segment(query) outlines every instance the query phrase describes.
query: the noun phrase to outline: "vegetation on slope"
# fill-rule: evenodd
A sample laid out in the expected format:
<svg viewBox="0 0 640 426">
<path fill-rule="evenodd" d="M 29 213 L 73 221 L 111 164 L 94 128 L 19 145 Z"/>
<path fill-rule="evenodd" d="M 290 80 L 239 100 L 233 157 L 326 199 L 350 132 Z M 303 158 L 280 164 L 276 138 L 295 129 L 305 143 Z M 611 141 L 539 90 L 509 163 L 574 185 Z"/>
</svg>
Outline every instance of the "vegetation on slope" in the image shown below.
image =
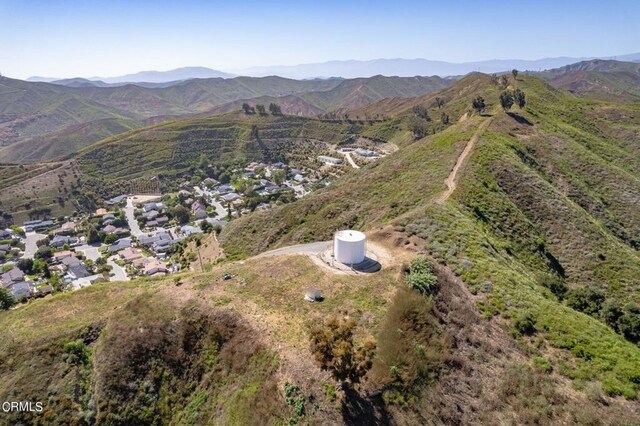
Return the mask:
<svg viewBox="0 0 640 426">
<path fill-rule="evenodd" d="M 445 205 L 432 204 L 434 195 L 444 190 L 442 182 L 455 161 L 455 142 L 468 140 L 471 132 L 485 117 L 470 118 L 440 133 L 412 143 L 394 155 L 362 169 L 362 173 L 345 177 L 328 188 L 268 215 L 256 215 L 233 222 L 224 232 L 221 240 L 229 255 L 242 256 L 274 246 L 330 237 L 335 230 L 346 227 L 369 228 L 387 223 L 403 225 L 407 231 L 423 239 L 430 254 L 455 270 L 472 291 L 481 295 L 477 305 L 490 316 L 499 315 L 497 322 L 513 323 L 516 335 L 523 334 L 515 327 L 522 316 L 530 315 L 535 337 L 519 337 L 529 349 L 551 359 L 552 365 L 580 389 L 597 379 L 608 394 L 636 398 L 639 391 L 640 348 L 606 325 L 601 315 L 589 316 L 575 310 L 549 291 L 548 287 L 593 288 L 632 315 L 640 297 L 640 259 L 637 253 L 637 206 L 639 190 L 637 146 L 632 143 L 633 121 L 624 121 L 629 133 L 611 131 L 617 124 L 594 112 L 604 108 L 614 108 L 617 115 L 633 115 L 635 106 L 610 106 L 575 98 L 532 77 L 511 78 L 504 88 L 488 77 L 479 76 L 475 92 L 460 92 L 469 110 L 473 96 L 482 95 L 495 118 L 462 169 L 454 199 Z M 527 96 L 526 108 L 507 114 L 500 109 L 497 97 L 502 89 L 523 89 Z M 600 117 L 592 121 L 590 114 Z"/>
</svg>

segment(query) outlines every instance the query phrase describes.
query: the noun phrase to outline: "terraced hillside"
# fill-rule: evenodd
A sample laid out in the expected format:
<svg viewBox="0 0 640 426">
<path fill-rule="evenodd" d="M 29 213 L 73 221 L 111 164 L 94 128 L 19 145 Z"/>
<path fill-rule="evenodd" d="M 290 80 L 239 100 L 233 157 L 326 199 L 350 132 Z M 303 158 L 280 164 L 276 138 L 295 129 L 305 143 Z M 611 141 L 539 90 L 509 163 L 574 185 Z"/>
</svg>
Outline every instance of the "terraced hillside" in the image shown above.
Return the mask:
<svg viewBox="0 0 640 426">
<path fill-rule="evenodd" d="M 347 139 L 364 125 L 341 122 L 328 122 L 300 117 L 284 116 L 280 117 L 251 115 L 235 112 L 222 115 L 172 122 L 143 129 L 108 139 L 81 152 L 78 160 L 84 172 L 90 176 L 122 179 L 143 176 L 152 176 L 158 173 L 187 168 L 203 154 L 213 162 L 236 160 L 285 160 L 296 156 L 313 158 L 329 144 L 339 143 Z"/>
</svg>

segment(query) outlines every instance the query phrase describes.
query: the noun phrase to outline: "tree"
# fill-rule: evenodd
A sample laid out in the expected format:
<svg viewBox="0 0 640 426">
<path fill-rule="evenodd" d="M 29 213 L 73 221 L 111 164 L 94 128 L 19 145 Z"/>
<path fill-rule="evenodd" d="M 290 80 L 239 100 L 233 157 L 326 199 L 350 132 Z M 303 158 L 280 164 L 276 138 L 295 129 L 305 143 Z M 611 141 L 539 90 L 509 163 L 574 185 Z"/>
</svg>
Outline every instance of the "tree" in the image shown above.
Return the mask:
<svg viewBox="0 0 640 426">
<path fill-rule="evenodd" d="M 523 91 L 519 89 L 516 89 L 513 93 L 513 98 L 515 102 L 515 103 L 521 110 L 525 105 L 526 101 L 525 99 L 525 95 Z"/>
<path fill-rule="evenodd" d="M 315 328 L 310 333 L 311 351 L 323 370 L 329 370 L 334 378 L 343 382 L 358 383 L 371 367 L 376 346 L 374 341 L 369 340 L 357 349 L 354 343 L 353 334 L 356 324 L 355 320 L 349 319 L 328 318 L 323 325 Z"/>
<path fill-rule="evenodd" d="M 39 248 L 38 249 L 34 255 L 34 258 L 39 259 L 49 259 L 53 256 L 53 252 L 51 247 L 47 246 L 43 246 Z"/>
<path fill-rule="evenodd" d="M 418 117 L 426 120 L 429 121 L 430 119 L 427 108 L 422 105 L 415 105 L 412 109 L 415 115 Z"/>
<path fill-rule="evenodd" d="M 509 84 L 507 76 L 503 74 L 503 75 L 500 76 L 499 81 L 499 86 L 504 89 L 506 89 L 507 88 Z"/>
<path fill-rule="evenodd" d="M 198 159 L 198 161 L 197 165 L 199 169 L 204 170 L 208 167 L 209 163 L 209 159 L 205 153 L 201 153 Z"/>
<path fill-rule="evenodd" d="M 441 120 L 442 124 L 447 125 L 450 123 L 450 119 L 448 115 L 449 114 L 447 114 L 443 112 L 441 115 Z"/>
<path fill-rule="evenodd" d="M 248 114 L 253 114 L 255 113 L 255 109 L 245 102 L 245 103 L 242 104 L 242 108 L 245 114 L 250 115 Z"/>
<path fill-rule="evenodd" d="M 7 310 L 11 308 L 16 302 L 12 294 L 9 289 L 5 288 L 2 286 L 0 286 L 0 309 L 3 310 Z"/>
<path fill-rule="evenodd" d="M 436 105 L 438 108 L 439 110 L 444 104 L 444 102 L 442 98 L 438 97 L 435 98 Z"/>
<path fill-rule="evenodd" d="M 472 102 L 472 106 L 473 108 L 478 114 L 482 114 L 484 111 L 486 106 L 484 100 L 481 96 L 477 96 Z"/>
<path fill-rule="evenodd" d="M 33 269 L 34 263 L 33 259 L 27 258 L 23 258 L 18 261 L 17 264 L 18 269 L 19 269 L 26 274 L 31 274 L 33 273 Z"/>
<path fill-rule="evenodd" d="M 581 288 L 579 289 L 572 289 L 566 292 L 566 301 L 568 306 L 576 310 L 589 315 L 595 315 L 600 311 L 605 300 L 605 296 L 601 293 L 588 288 Z"/>
<path fill-rule="evenodd" d="M 114 243 L 120 238 L 115 234 L 109 234 L 105 237 L 104 242 L 104 243 L 109 245 Z"/>
<path fill-rule="evenodd" d="M 273 103 L 270 103 L 269 106 L 269 110 L 271 114 L 275 116 L 279 116 L 282 115 L 281 107 L 277 104 Z"/>
<path fill-rule="evenodd" d="M 415 139 L 420 139 L 426 136 L 428 131 L 427 125 L 425 121 L 416 117 L 410 117 L 408 128 L 413 134 Z"/>
<path fill-rule="evenodd" d="M 258 104 L 254 106 L 260 115 L 266 115 L 266 110 L 264 105 L 262 104 Z"/>
<path fill-rule="evenodd" d="M 277 170 L 272 173 L 272 178 L 274 182 L 278 185 L 280 185 L 284 182 L 286 178 L 286 174 L 284 170 L 280 169 Z"/>
<path fill-rule="evenodd" d="M 251 132 L 251 139 L 254 140 L 259 141 L 259 131 L 257 125 L 252 125 Z"/>
<path fill-rule="evenodd" d="M 618 321 L 618 325 L 619 331 L 625 338 L 633 343 L 637 343 L 640 342 L 640 307 L 634 306 L 629 308 L 625 314 Z"/>
<path fill-rule="evenodd" d="M 203 232 L 203 233 L 207 234 L 211 232 L 213 229 L 213 225 L 209 222 L 205 220 L 204 220 L 200 223 L 200 227 Z"/>
<path fill-rule="evenodd" d="M 101 241 L 100 236 L 97 230 L 94 226 L 90 226 L 87 230 L 86 238 L 88 243 L 91 244 L 96 243 Z"/>
<path fill-rule="evenodd" d="M 506 112 L 510 109 L 514 102 L 513 94 L 509 91 L 505 91 L 500 94 L 500 101 L 501 105 L 505 112 Z"/>
<path fill-rule="evenodd" d="M 179 224 L 184 224 L 190 221 L 190 214 L 189 212 L 184 206 L 178 205 L 173 210 L 172 214 Z"/>
<path fill-rule="evenodd" d="M 514 79 L 516 79 L 518 75 L 518 71 L 517 69 L 513 69 L 512 72 L 512 76 L 513 74 Z"/>
</svg>

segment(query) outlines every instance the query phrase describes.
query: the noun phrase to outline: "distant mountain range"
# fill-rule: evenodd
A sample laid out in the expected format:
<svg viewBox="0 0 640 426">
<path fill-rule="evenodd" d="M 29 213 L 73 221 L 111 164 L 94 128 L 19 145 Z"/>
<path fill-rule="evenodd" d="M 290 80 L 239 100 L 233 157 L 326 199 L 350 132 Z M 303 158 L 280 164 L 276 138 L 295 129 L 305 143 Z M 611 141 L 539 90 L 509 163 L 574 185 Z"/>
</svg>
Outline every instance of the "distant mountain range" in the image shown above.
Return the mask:
<svg viewBox="0 0 640 426">
<path fill-rule="evenodd" d="M 199 78 L 232 78 L 236 76 L 246 76 L 259 77 L 276 75 L 281 77 L 297 79 L 352 78 L 369 77 L 377 75 L 406 77 L 419 76 L 461 76 L 471 72 L 497 73 L 514 69 L 526 71 L 541 71 L 561 67 L 578 62 L 596 59 L 611 59 L 620 61 L 635 62 L 640 61 L 640 53 L 610 57 L 561 57 L 532 60 L 510 59 L 500 59 L 458 63 L 420 59 L 387 59 L 334 61 L 287 66 L 272 66 L 256 67 L 225 72 L 203 67 L 185 67 L 167 71 L 146 71 L 115 77 L 70 78 L 66 79 L 43 77 L 30 77 L 27 81 L 49 82 L 74 87 L 101 87 L 116 86 L 131 83 L 146 87 L 164 87 L 177 82 Z M 165 86 L 153 86 L 159 84 Z"/>
<path fill-rule="evenodd" d="M 75 78 L 61 79 L 35 76 L 27 79 L 27 81 L 42 82 L 47 82 L 64 85 L 72 87 L 103 87 L 118 86 L 131 83 L 154 83 L 158 84 L 178 82 L 191 79 L 202 78 L 231 78 L 235 75 L 203 67 L 184 67 L 166 71 L 145 71 L 114 77 L 92 77 L 87 79 L 81 78 Z"/>
</svg>

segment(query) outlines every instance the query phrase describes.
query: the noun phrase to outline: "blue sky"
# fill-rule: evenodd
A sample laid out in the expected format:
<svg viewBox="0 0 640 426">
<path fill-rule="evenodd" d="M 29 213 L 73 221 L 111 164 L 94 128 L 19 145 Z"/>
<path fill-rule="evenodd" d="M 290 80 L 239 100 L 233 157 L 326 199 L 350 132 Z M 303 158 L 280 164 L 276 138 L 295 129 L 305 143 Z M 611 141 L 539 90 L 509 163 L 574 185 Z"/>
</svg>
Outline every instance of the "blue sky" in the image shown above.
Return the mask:
<svg viewBox="0 0 640 426">
<path fill-rule="evenodd" d="M 78 1 L 0 0 L 0 72 L 11 77 L 24 78 L 34 75 L 61 77 L 111 76 L 144 70 L 164 70 L 185 66 L 200 65 L 222 70 L 233 70 L 262 65 L 288 65 L 334 60 L 388 58 L 421 58 L 458 62 L 492 59 L 531 59 L 560 56 L 611 56 L 640 51 L 640 1 L 596 1 L 592 0 L 572 1 L 455 1 L 333 1 L 237 1 L 142 1 L 130 0 Z"/>
</svg>

